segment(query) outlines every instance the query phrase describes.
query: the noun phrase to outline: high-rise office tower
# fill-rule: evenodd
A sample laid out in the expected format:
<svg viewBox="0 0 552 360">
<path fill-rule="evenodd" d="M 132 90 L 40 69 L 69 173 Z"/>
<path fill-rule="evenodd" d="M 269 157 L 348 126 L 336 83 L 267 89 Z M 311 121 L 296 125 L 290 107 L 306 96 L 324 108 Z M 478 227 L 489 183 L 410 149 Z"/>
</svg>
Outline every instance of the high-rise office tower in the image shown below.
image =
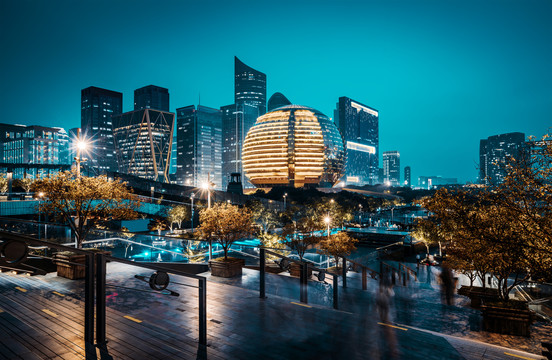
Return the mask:
<svg viewBox="0 0 552 360">
<path fill-rule="evenodd" d="M 147 109 L 153 109 L 160 110 L 165 112 L 169 112 L 169 93 L 168 89 L 161 87 L 153 85 L 150 85 L 134 90 L 134 110 Z"/>
<path fill-rule="evenodd" d="M 152 109 L 142 109 L 121 114 L 113 117 L 113 128 L 119 172 L 129 174 L 156 181 L 169 182 L 169 175 L 174 123 L 174 113 L 160 111 Z"/>
<path fill-rule="evenodd" d="M 177 118 L 177 159 L 176 182 L 182 185 L 200 187 L 203 183 L 210 179 L 216 189 L 222 189 L 222 122 L 220 110 L 198 105 L 198 107 L 192 106 L 183 107 L 176 110 Z"/>
<path fill-rule="evenodd" d="M 241 156 L 242 156 L 242 149 L 246 134 L 256 121 L 258 112 L 256 107 L 244 103 L 239 105 L 234 104 L 221 107 L 222 125 L 222 186 L 225 190 L 227 185 L 231 180 L 230 175 L 233 173 L 239 173 L 241 176 L 242 186 L 248 188 L 253 186 L 244 175 Z"/>
<path fill-rule="evenodd" d="M 290 105 L 292 104 L 282 93 L 278 92 L 276 92 L 269 98 L 267 107 L 267 111 L 269 112 L 280 107 Z"/>
<path fill-rule="evenodd" d="M 393 186 L 400 186 L 400 153 L 397 151 L 387 151 L 383 153 L 383 159 L 384 179 L 384 183 Z"/>
<path fill-rule="evenodd" d="M 404 186 L 409 187 L 411 187 L 411 168 L 410 166 L 406 166 L 404 169 Z"/>
<path fill-rule="evenodd" d="M 122 102 L 123 94 L 118 92 L 94 87 L 89 87 L 81 90 L 81 128 L 83 135 L 90 141 L 86 151 L 89 159 L 88 165 L 97 169 L 99 173 L 103 173 L 107 171 L 116 171 L 117 167 L 113 135 L 112 116 L 122 114 Z"/>
<path fill-rule="evenodd" d="M 503 182 L 505 174 L 504 166 L 513 158 L 518 158 L 521 154 L 522 147 L 525 145 L 525 134 L 520 132 L 512 132 L 493 136 L 480 140 L 480 154 L 479 183 L 490 185 L 488 184 L 496 185 Z"/>
<path fill-rule="evenodd" d="M 440 176 L 420 176 L 418 179 L 418 187 L 423 189 L 427 189 L 427 190 L 447 185 L 454 185 L 458 183 L 457 178 L 444 178 Z"/>
<path fill-rule="evenodd" d="M 236 57 L 235 58 L 235 83 L 234 85 L 235 91 L 234 95 L 235 99 L 234 103 L 239 105 L 244 103 L 256 107 L 258 111 L 257 117 L 266 113 L 266 76 L 265 74 L 250 67 L 245 64 Z"/>
<path fill-rule="evenodd" d="M 336 109 L 334 113 L 335 121 L 342 135 L 345 145 L 347 153 L 346 173 L 345 180 L 346 184 L 357 185 L 374 184 L 378 182 L 379 154 L 379 115 L 378 111 L 347 97 L 340 97 Z"/>
</svg>

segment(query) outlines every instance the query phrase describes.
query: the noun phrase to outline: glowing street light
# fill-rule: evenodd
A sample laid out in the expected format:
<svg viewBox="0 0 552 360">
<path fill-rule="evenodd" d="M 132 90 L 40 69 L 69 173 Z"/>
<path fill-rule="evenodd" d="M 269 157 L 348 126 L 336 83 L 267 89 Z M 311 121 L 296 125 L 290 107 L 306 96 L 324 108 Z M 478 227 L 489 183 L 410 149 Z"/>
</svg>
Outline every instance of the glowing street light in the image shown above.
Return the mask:
<svg viewBox="0 0 552 360">
<path fill-rule="evenodd" d="M 327 235 L 329 239 L 330 236 L 330 227 L 331 219 L 328 214 L 324 219 L 324 221 L 327 225 Z"/>
<path fill-rule="evenodd" d="M 190 197 L 191 203 L 191 231 L 193 235 L 194 230 L 193 226 L 194 218 L 194 199 L 195 195 L 193 192 Z"/>
<path fill-rule="evenodd" d="M 286 192 L 283 196 L 284 206 L 284 212 L 286 209 L 286 198 L 288 194 Z"/>
<path fill-rule="evenodd" d="M 88 146 L 88 142 L 81 138 L 81 132 L 80 128 L 78 129 L 77 130 L 77 140 L 76 144 L 77 152 L 77 156 L 73 159 L 76 161 L 77 177 L 78 178 L 80 178 L 80 166 L 81 162 L 85 162 L 89 159 L 83 158 L 81 157 L 81 153 L 85 151 L 87 151 L 86 150 Z"/>
<path fill-rule="evenodd" d="M 38 235 L 39 241 L 41 238 L 41 224 L 40 226 L 41 218 L 41 212 L 42 214 L 41 206 L 41 202 L 44 195 L 44 193 L 42 192 L 40 192 L 36 195 L 38 195 L 39 206 L 38 211 L 39 211 L 38 224 Z"/>
<path fill-rule="evenodd" d="M 206 190 L 208 195 L 208 208 L 211 208 L 211 198 L 210 189 L 210 185 L 209 181 L 202 183 L 201 188 L 202 186 L 202 189 Z"/>
</svg>

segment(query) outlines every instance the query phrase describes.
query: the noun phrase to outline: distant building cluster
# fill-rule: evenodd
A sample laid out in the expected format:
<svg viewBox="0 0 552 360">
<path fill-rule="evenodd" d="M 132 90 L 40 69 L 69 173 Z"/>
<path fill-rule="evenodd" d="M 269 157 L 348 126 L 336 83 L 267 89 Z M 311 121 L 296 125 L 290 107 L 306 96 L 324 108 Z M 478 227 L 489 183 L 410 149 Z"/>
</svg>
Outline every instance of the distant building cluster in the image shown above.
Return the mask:
<svg viewBox="0 0 552 360">
<path fill-rule="evenodd" d="M 170 112 L 169 90 L 155 85 L 145 86 L 134 91 L 134 110 L 123 114 L 123 93 L 91 86 L 81 91 L 81 127 L 67 130 L 52 127 L 0 124 L 0 169 L 14 168 L 14 177 L 43 176 L 53 170 L 69 168 L 77 154 L 73 145 L 79 131 L 88 143 L 86 165 L 95 174 L 117 172 L 134 175 L 146 179 L 197 187 L 208 181 L 214 189 L 224 190 L 228 187 L 239 192 L 244 188 L 269 187 L 281 185 L 302 186 L 361 186 L 382 183 L 387 185 L 412 187 L 411 166 L 404 166 L 404 179 L 401 179 L 400 151 L 383 151 L 380 167 L 379 111 L 348 97 L 340 97 L 337 101 L 333 120 L 320 112 L 307 106 L 294 105 L 283 93 L 276 92 L 267 100 L 267 75 L 250 67 L 235 56 L 234 63 L 234 103 L 216 108 L 200 105 L 177 107 L 175 112 Z M 479 183 L 484 184 L 498 184 L 504 180 L 504 166 L 510 158 L 518 156 L 521 148 L 525 143 L 525 134 L 517 132 L 492 136 L 480 142 Z M 417 187 L 425 189 L 457 184 L 457 179 L 438 176 L 419 176 Z"/>
</svg>

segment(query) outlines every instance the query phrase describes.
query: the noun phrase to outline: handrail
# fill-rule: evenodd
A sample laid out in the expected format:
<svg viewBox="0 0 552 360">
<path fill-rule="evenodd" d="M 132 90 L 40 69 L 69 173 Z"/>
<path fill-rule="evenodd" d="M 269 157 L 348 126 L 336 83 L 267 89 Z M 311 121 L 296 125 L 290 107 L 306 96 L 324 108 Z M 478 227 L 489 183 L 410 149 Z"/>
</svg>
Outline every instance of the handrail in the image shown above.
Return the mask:
<svg viewBox="0 0 552 360">
<path fill-rule="evenodd" d="M 302 263 L 306 263 L 307 261 L 296 260 L 278 253 L 270 251 L 265 248 L 262 248 L 266 251 L 265 252 L 282 258 L 298 264 L 301 265 Z M 322 271 L 330 275 L 335 277 L 339 277 L 341 275 L 334 274 L 329 272 L 325 269 L 321 269 L 316 267 L 310 266 L 311 269 L 317 271 Z"/>
<path fill-rule="evenodd" d="M 388 247 L 394 246 L 398 244 L 401 244 L 402 246 L 403 242 L 402 241 L 398 241 L 400 242 L 397 242 L 390 244 L 377 248 L 376 247 L 376 251 L 378 251 L 382 249 L 384 249 Z"/>
</svg>

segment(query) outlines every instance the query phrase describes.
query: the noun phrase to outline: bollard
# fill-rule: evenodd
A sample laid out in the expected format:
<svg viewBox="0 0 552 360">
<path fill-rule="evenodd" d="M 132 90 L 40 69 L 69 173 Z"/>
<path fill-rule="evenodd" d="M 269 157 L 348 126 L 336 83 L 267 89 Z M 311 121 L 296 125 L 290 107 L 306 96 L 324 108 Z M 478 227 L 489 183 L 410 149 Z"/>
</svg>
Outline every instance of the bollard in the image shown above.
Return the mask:
<svg viewBox="0 0 552 360">
<path fill-rule="evenodd" d="M 106 341 L 106 260 L 104 254 L 98 253 L 96 256 L 96 343 L 100 345 L 105 345 Z"/>
<path fill-rule="evenodd" d="M 333 279 L 333 307 L 334 309 L 338 309 L 338 278 L 336 275 L 332 275 Z"/>
<path fill-rule="evenodd" d="M 345 257 L 343 257 L 342 260 L 343 261 L 342 268 L 342 278 L 343 276 L 342 284 L 343 288 L 346 288 L 347 286 L 347 266 L 346 268 L 347 261 Z"/>
</svg>

